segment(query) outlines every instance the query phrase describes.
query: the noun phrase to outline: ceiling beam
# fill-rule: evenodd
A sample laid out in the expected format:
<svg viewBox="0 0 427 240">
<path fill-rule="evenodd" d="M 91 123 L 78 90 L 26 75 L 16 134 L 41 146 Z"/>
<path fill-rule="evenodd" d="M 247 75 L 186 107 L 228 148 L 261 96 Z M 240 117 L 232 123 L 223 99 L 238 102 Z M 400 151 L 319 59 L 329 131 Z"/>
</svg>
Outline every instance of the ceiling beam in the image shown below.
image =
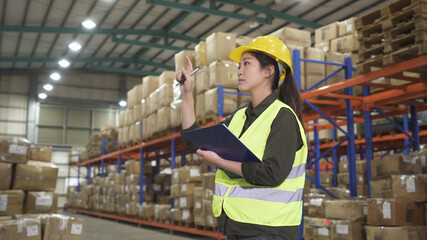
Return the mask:
<svg viewBox="0 0 427 240">
<path fill-rule="evenodd" d="M 156 72 L 147 71 L 130 69 L 113 67 L 94 65 L 96 64 L 91 63 L 90 65 L 89 63 L 89 68 L 92 69 L 101 71 L 105 71 L 112 72 L 129 74 L 136 75 L 146 76 L 149 75 L 158 76 L 162 73 Z"/>
<path fill-rule="evenodd" d="M 112 35 L 112 42 L 117 43 L 133 45 L 136 45 L 151 48 L 157 48 L 171 50 L 177 51 L 188 50 L 192 50 L 192 48 L 184 47 L 179 47 L 170 45 L 153 43 L 154 42 L 144 42 L 140 41 L 132 40 L 121 38 L 117 38 L 117 36 L 116 35 Z"/>
<path fill-rule="evenodd" d="M 217 1 L 229 4 L 236 5 L 237 5 L 244 8 L 252 10 L 258 13 L 262 13 L 268 16 L 270 16 L 284 20 L 289 22 L 298 24 L 302 26 L 308 27 L 314 29 L 321 27 L 323 25 L 310 21 L 306 20 L 302 18 L 281 12 L 259 5 L 245 1 L 239 0 L 215 0 Z"/>
<path fill-rule="evenodd" d="M 195 43 L 199 43 L 200 39 L 184 35 L 179 33 L 173 32 L 168 32 L 165 30 L 139 29 L 126 29 L 104 28 L 98 28 L 89 30 L 84 28 L 58 27 L 51 27 L 31 26 L 7 25 L 5 26 L 0 26 L 0 32 L 7 32 L 30 33 L 41 33 L 64 34 L 105 34 L 112 35 L 110 34 L 133 35 L 143 35 L 158 36 L 163 37 L 174 38 L 191 42 Z"/>
<path fill-rule="evenodd" d="M 186 11 L 204 13 L 204 14 L 221 16 L 222 17 L 232 18 L 237 19 L 250 21 L 253 18 L 258 22 L 264 24 L 270 24 L 272 23 L 272 19 L 268 16 L 265 18 L 254 17 L 255 16 L 249 15 L 238 14 L 231 12 L 223 11 L 210 8 L 206 8 L 194 5 L 188 4 L 184 4 L 176 2 L 167 1 L 161 0 L 146 0 L 147 3 L 157 5 L 173 8 L 181 9 Z"/>
<path fill-rule="evenodd" d="M 174 70 L 176 67 L 160 63 L 154 62 L 149 60 L 132 58 L 116 57 L 107 58 L 103 57 L 66 57 L 71 62 L 83 62 L 87 63 L 102 62 L 120 62 L 133 64 L 137 64 L 148 65 L 160 68 L 167 70 Z M 0 62 L 44 62 L 42 63 L 51 62 L 57 62 L 64 57 L 4 57 L 0 57 Z"/>
</svg>

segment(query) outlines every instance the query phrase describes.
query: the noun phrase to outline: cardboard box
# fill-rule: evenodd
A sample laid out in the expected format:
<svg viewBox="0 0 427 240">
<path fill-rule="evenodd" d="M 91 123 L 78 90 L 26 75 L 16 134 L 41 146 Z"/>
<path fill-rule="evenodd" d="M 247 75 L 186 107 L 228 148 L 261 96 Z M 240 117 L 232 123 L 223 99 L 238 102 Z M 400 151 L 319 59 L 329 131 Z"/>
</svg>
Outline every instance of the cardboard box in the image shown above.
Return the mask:
<svg viewBox="0 0 427 240">
<path fill-rule="evenodd" d="M 218 113 L 218 90 L 219 89 L 215 88 L 209 90 L 205 92 L 205 116 L 210 116 L 219 114 Z M 224 94 L 223 97 L 223 114 L 225 115 L 230 113 L 236 110 L 237 108 L 238 95 L 234 94 Z M 224 91 L 237 91 L 234 89 L 228 89 L 224 88 Z"/>
<path fill-rule="evenodd" d="M 27 164 L 16 164 L 15 174 L 13 182 L 13 189 L 16 189 L 30 191 L 54 191 L 56 187 L 57 178 L 58 172 L 58 168 L 53 164 L 49 164 L 47 163 L 43 164 L 40 162 L 33 162 L 31 161 Z"/>
<path fill-rule="evenodd" d="M 401 154 L 386 156 L 382 158 L 371 161 L 371 173 L 372 179 L 377 179 L 375 178 L 389 176 L 393 174 L 419 174 L 422 170 L 420 161 L 417 161 L 417 157 Z"/>
<path fill-rule="evenodd" d="M 12 216 L 16 214 L 22 214 L 23 212 L 24 199 L 25 195 L 23 191 L 19 190 L 7 190 L 5 191 L 0 191 L 0 216 Z"/>
<path fill-rule="evenodd" d="M 325 51 L 325 53 L 330 51 L 331 47 L 330 46 L 330 42 L 329 40 L 327 41 L 315 43 L 314 47 L 318 49 L 321 49 L 324 53 Z"/>
<path fill-rule="evenodd" d="M 24 209 L 24 213 L 32 213 L 30 214 L 37 213 L 56 213 L 57 211 L 57 206 L 58 198 L 56 193 L 50 192 L 28 192 L 25 201 Z"/>
<path fill-rule="evenodd" d="M 198 166 L 185 166 L 181 168 L 180 177 L 181 184 L 182 183 L 188 183 L 201 182 L 201 177 L 200 170 Z"/>
<path fill-rule="evenodd" d="M 194 81 L 196 82 L 195 86 L 196 90 L 196 94 L 200 94 L 204 92 L 209 89 L 209 83 L 210 85 L 209 78 L 209 72 L 210 74 L 209 66 L 205 66 L 197 72 L 194 76 Z"/>
<path fill-rule="evenodd" d="M 196 212 L 199 213 L 204 213 L 203 203 L 203 199 L 194 199 L 194 209 L 193 209 L 196 214 Z"/>
<path fill-rule="evenodd" d="M 178 71 L 182 70 L 182 68 L 183 68 L 187 69 L 187 65 L 185 56 L 188 56 L 194 68 L 196 66 L 195 61 L 195 56 L 194 58 L 195 52 L 196 51 L 190 50 L 182 50 L 174 55 L 175 65 L 175 70 Z"/>
<path fill-rule="evenodd" d="M 360 48 L 359 41 L 356 34 L 353 34 L 345 36 L 335 39 L 331 40 L 331 51 L 335 52 L 339 52 L 344 53 L 356 51 Z"/>
<path fill-rule="evenodd" d="M 368 199 L 368 224 L 371 225 L 411 226 L 420 226 L 424 225 L 424 216 L 423 205 L 412 202 L 405 201 L 401 200 L 391 199 L 383 199 L 378 198 L 374 199 Z"/>
<path fill-rule="evenodd" d="M 349 173 L 338 173 L 337 175 L 338 181 L 338 185 L 342 185 L 341 186 L 345 185 L 349 185 Z M 356 177 L 357 185 L 363 185 L 367 184 L 367 179 L 366 175 L 360 174 L 356 174 Z"/>
<path fill-rule="evenodd" d="M 173 71 L 164 71 L 160 74 L 159 79 L 159 86 L 161 86 L 165 84 L 168 85 L 173 85 L 175 81 L 176 75 L 177 74 Z"/>
<path fill-rule="evenodd" d="M 163 107 L 158 110 L 157 113 L 157 127 L 156 132 L 162 132 L 168 130 L 170 130 L 171 126 L 170 125 L 170 115 L 171 111 L 169 106 L 165 107 Z"/>
<path fill-rule="evenodd" d="M 206 215 L 206 226 L 209 227 L 216 228 L 218 226 L 217 222 L 217 218 L 212 215 Z"/>
<path fill-rule="evenodd" d="M 202 212 L 198 212 L 194 211 L 193 213 L 194 217 L 194 221 L 195 225 L 200 226 L 205 226 L 206 224 L 206 214 Z"/>
<path fill-rule="evenodd" d="M 15 137 L 2 137 L 4 136 L 0 137 L 0 162 L 9 163 L 25 163 L 29 160 L 30 156 L 30 149 L 31 145 L 29 141 L 27 139 Z"/>
<path fill-rule="evenodd" d="M 185 196 L 181 196 L 178 201 L 179 202 L 178 207 L 182 209 L 185 208 L 193 208 L 194 206 L 194 198 L 193 194 L 191 195 Z"/>
<path fill-rule="evenodd" d="M 362 223 L 358 221 L 344 220 L 332 220 L 331 229 L 331 239 L 334 240 L 356 240 L 363 239 L 362 236 L 363 236 L 362 232 L 363 226 L 362 228 Z"/>
<path fill-rule="evenodd" d="M 279 29 L 274 32 L 269 34 L 270 35 L 278 38 L 282 41 L 287 45 L 295 45 L 303 47 L 310 47 L 311 45 L 311 32 L 294 28 L 288 27 L 284 27 L 280 29 Z"/>
<path fill-rule="evenodd" d="M 321 185 L 324 186 L 333 186 L 333 173 L 331 172 L 321 172 L 320 175 L 321 181 Z"/>
<path fill-rule="evenodd" d="M 12 164 L 8 163 L 4 163 L 0 162 L 0 190 L 7 190 L 10 188 L 12 176 Z"/>
<path fill-rule="evenodd" d="M 324 64 L 305 62 L 306 86 L 307 89 L 318 83 L 320 80 L 324 79 L 326 75 L 325 66 Z M 305 58 L 313 60 L 324 61 L 325 59 L 325 54 L 321 49 L 313 48 L 306 48 L 305 51 Z M 323 86 L 327 83 L 323 83 L 318 86 L 319 87 Z"/>
<path fill-rule="evenodd" d="M 35 161 L 50 162 L 51 162 L 52 156 L 52 147 L 46 146 L 31 146 L 31 155 L 30 159 Z"/>
<path fill-rule="evenodd" d="M 366 232 L 366 239 L 369 240 L 423 240 L 427 238 L 427 227 L 423 226 L 402 226 L 398 227 L 380 226 L 365 226 Z"/>
<path fill-rule="evenodd" d="M 209 64 L 209 88 L 214 88 L 221 84 L 225 88 L 238 88 L 238 63 L 235 62 L 230 60 L 219 60 Z"/>
<path fill-rule="evenodd" d="M 181 221 L 188 223 L 193 223 L 194 221 L 194 217 L 192 209 L 188 209 L 188 208 L 186 209 L 181 209 L 182 214 L 181 217 Z"/>
<path fill-rule="evenodd" d="M 201 65 L 207 65 L 206 62 L 206 43 L 205 41 L 201 41 L 200 43 L 195 46 L 195 50 L 194 54 L 195 58 L 195 62 L 196 66 Z"/>
<path fill-rule="evenodd" d="M 202 187 L 205 189 L 210 189 L 214 190 L 215 186 L 215 176 L 216 174 L 212 172 L 207 172 L 209 173 L 203 173 L 202 176 Z"/>
<path fill-rule="evenodd" d="M 230 60 L 229 57 L 230 52 L 235 49 L 236 45 L 236 35 L 237 34 L 233 33 L 215 32 L 217 33 L 213 33 L 206 38 L 206 64 L 209 65 L 213 62 L 215 61 L 222 60 Z"/>
<path fill-rule="evenodd" d="M 311 217 L 315 217 L 324 218 L 325 216 L 325 203 L 326 197 L 316 196 L 308 196 L 307 199 L 309 204 L 308 208 L 308 212 L 307 215 Z"/>
<path fill-rule="evenodd" d="M 181 189 L 180 187 L 180 196 L 185 196 L 194 195 L 195 187 L 196 187 L 194 183 L 185 183 L 180 185 Z"/>
<path fill-rule="evenodd" d="M 200 200 L 204 198 L 204 194 L 203 190 L 204 190 L 202 186 L 196 186 L 194 190 L 194 199 L 200 199 Z"/>
<path fill-rule="evenodd" d="M 170 104 L 173 100 L 173 86 L 170 84 L 162 84 L 158 89 L 159 93 L 158 94 L 158 99 L 159 103 L 158 104 L 160 108 L 163 107 L 170 107 Z"/>
<path fill-rule="evenodd" d="M 325 61 L 343 64 L 346 56 L 345 54 L 334 52 L 330 51 L 332 52 L 326 52 L 325 55 Z M 345 79 L 345 72 L 346 71 L 342 70 L 327 80 L 327 85 L 328 85 L 342 81 Z M 343 67 L 339 66 L 327 64 L 326 64 L 326 76 L 330 75 L 341 68 Z"/>
<path fill-rule="evenodd" d="M 315 30 L 315 43 L 317 43 L 326 41 L 334 39 L 338 37 L 338 22 L 334 22 L 330 24 L 322 27 Z"/>
<path fill-rule="evenodd" d="M 160 108 L 159 99 L 159 91 L 157 88 L 156 90 L 152 92 L 149 96 L 147 100 L 147 106 L 148 114 L 150 114 L 154 113 Z"/>
<path fill-rule="evenodd" d="M 213 213 L 212 203 L 212 199 L 203 199 L 203 211 L 207 214 L 205 215 L 214 216 Z"/>
<path fill-rule="evenodd" d="M 140 102 L 136 104 L 133 108 L 133 112 L 134 116 L 133 118 L 135 122 L 138 122 L 142 120 L 143 119 L 142 110 L 143 110 L 142 107 L 142 103 Z"/>
<path fill-rule="evenodd" d="M 413 156 L 418 156 L 418 160 L 421 164 L 422 169 L 422 173 L 427 173 L 427 151 L 422 151 L 420 152 L 411 152 L 410 155 Z"/>
<path fill-rule="evenodd" d="M 343 36 L 355 33 L 356 31 L 355 26 L 355 22 L 357 18 L 355 17 L 353 17 L 346 20 L 339 22 L 338 23 L 338 34 L 340 37 Z"/>
<path fill-rule="evenodd" d="M 371 193 L 372 197 L 385 198 L 393 198 L 406 200 L 410 201 L 423 202 L 427 201 L 427 174 L 419 174 L 415 175 L 393 175 L 390 177 L 375 180 L 371 181 Z"/>
<path fill-rule="evenodd" d="M 332 219 L 339 219 L 366 222 L 367 218 L 367 202 L 364 200 L 325 200 L 325 217 Z"/>
<path fill-rule="evenodd" d="M 236 48 L 238 47 L 245 46 L 249 45 L 249 44 L 253 39 L 252 37 L 244 36 L 240 36 L 236 38 Z"/>
<path fill-rule="evenodd" d="M 181 221 L 181 217 L 182 213 L 181 214 L 181 209 L 176 208 L 172 208 L 174 209 L 171 209 L 172 220 L 175 221 Z"/>
<path fill-rule="evenodd" d="M 181 126 L 182 122 L 181 109 L 181 102 L 179 101 L 177 102 L 175 102 L 171 103 L 171 127 L 176 127 Z"/>
<path fill-rule="evenodd" d="M 356 173 L 359 174 L 366 174 L 367 172 L 366 161 L 364 160 L 357 160 L 355 164 L 356 166 Z M 348 172 L 348 161 L 343 161 L 339 162 L 339 172 L 342 173 Z"/>
<path fill-rule="evenodd" d="M 335 196 L 339 199 L 349 199 L 350 197 L 350 192 L 347 188 L 339 187 L 328 187 L 327 190 L 329 191 Z"/>
<path fill-rule="evenodd" d="M 204 93 L 201 93 L 196 96 L 196 105 L 195 109 L 196 115 L 195 114 L 196 120 L 197 121 L 201 121 L 203 119 L 205 111 L 204 110 L 205 105 L 204 98 Z"/>
<path fill-rule="evenodd" d="M 144 134 L 144 138 L 148 138 L 153 136 L 154 132 L 157 128 L 157 113 L 153 113 L 149 115 L 146 122 L 144 122 L 144 128 L 146 125 L 146 128 L 143 134 Z"/>
<path fill-rule="evenodd" d="M 159 87 L 159 78 L 156 76 L 147 76 L 142 79 L 142 99 L 146 98 Z"/>
<path fill-rule="evenodd" d="M 154 204 L 148 204 L 140 206 L 140 209 L 139 216 L 145 219 L 149 219 L 154 218 L 155 211 L 155 207 Z"/>
<path fill-rule="evenodd" d="M 331 222 L 329 219 L 321 218 L 308 217 L 304 217 L 304 239 L 315 240 L 330 240 L 331 238 Z"/>
</svg>

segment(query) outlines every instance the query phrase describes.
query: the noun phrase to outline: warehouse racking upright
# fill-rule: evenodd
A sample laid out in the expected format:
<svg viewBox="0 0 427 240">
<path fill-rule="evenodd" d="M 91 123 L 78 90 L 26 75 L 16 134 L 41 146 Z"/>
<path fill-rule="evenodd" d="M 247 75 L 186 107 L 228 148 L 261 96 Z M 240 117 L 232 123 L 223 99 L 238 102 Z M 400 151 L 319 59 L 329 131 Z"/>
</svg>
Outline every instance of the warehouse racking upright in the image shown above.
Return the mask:
<svg viewBox="0 0 427 240">
<path fill-rule="evenodd" d="M 310 179 L 320 188 L 333 195 L 320 185 L 320 159 L 331 155 L 333 159 L 333 170 L 335 177 L 337 172 L 338 155 L 337 149 L 347 147 L 347 158 L 349 162 L 349 179 L 351 196 L 357 196 L 357 188 L 355 176 L 355 158 L 357 151 L 366 158 L 368 170 L 368 182 L 369 180 L 369 171 L 374 149 L 382 149 L 392 146 L 401 147 L 404 151 L 411 147 L 415 150 L 419 150 L 420 138 L 427 139 L 427 130 L 419 131 L 417 123 L 416 113 L 427 109 L 427 103 L 411 100 L 427 97 L 427 79 L 408 77 L 403 75 L 404 71 L 417 70 L 425 71 L 427 63 L 427 56 L 423 56 L 389 66 L 379 70 L 353 77 L 351 75 L 353 70 L 351 58 L 346 58 L 344 63 L 333 63 L 299 58 L 298 52 L 294 52 L 294 76 L 299 87 L 299 62 L 303 61 L 340 66 L 342 68 L 300 94 L 305 103 L 313 109 L 304 111 L 303 117 L 306 127 L 306 131 L 313 131 L 315 137 L 314 146 L 309 146 L 311 153 L 308 159 L 308 167 L 315 165 L 316 179 Z M 140 159 L 140 187 L 144 186 L 143 174 L 144 161 L 156 161 L 158 167 L 160 158 L 170 158 L 171 168 L 174 169 L 177 165 L 175 159 L 178 153 L 184 155 L 188 153 L 178 132 L 172 132 L 171 134 L 145 142 L 91 159 L 82 162 L 71 164 L 70 167 L 78 167 L 78 173 L 80 177 L 80 166 L 88 167 L 87 179 L 90 184 L 93 165 L 98 166 L 98 172 L 104 177 L 105 166 L 111 164 L 117 164 L 119 174 L 121 171 L 121 164 L 128 159 L 135 158 Z M 123 221 L 169 229 L 173 231 L 179 231 L 221 239 L 225 237 L 216 232 L 149 221 L 82 209 L 66 208 L 73 211 Z M 403 133 L 392 136 L 372 137 L 372 119 L 377 119 L 383 117 L 389 120 L 395 115 L 404 115 L 405 123 L 403 128 L 394 123 Z M 399 86 L 370 83 L 372 81 L 382 77 L 389 77 L 409 81 L 409 84 Z M 320 129 L 334 128 L 333 142 L 321 144 L 317 133 Z M 347 79 L 333 84 L 317 88 L 316 87 L 341 70 L 347 71 L 345 75 Z M 213 125 L 223 119 L 222 109 L 223 99 L 223 94 L 232 94 L 232 92 L 224 92 L 220 85 L 218 92 L 218 117 L 216 121 L 211 122 L 205 125 Z M 365 139 L 356 140 L 353 127 L 355 123 L 362 123 L 363 121 L 365 126 Z M 351 89 L 356 86 L 363 86 L 363 96 L 353 96 Z M 378 93 L 370 94 L 369 87 L 380 87 L 386 90 Z M 345 134 L 345 138 L 337 143 L 336 134 L 337 129 Z M 404 104 L 410 106 L 409 108 L 390 107 L 389 104 Z M 411 133 L 408 132 L 408 121 L 407 114 L 411 113 Z M 320 124 L 316 121 L 320 118 L 328 119 L 329 124 Z M 380 114 L 372 116 L 371 110 L 377 110 Z M 315 124 L 307 124 L 310 120 L 315 120 Z M 140 205 L 142 202 L 142 191 L 140 191 Z M 355 116 L 354 111 L 364 112 Z M 340 127 L 347 125 L 347 132 Z M 335 92 L 344 90 L 344 94 Z M 184 160 L 179 164 L 184 165 Z M 358 150 L 357 146 L 361 146 Z"/>
</svg>

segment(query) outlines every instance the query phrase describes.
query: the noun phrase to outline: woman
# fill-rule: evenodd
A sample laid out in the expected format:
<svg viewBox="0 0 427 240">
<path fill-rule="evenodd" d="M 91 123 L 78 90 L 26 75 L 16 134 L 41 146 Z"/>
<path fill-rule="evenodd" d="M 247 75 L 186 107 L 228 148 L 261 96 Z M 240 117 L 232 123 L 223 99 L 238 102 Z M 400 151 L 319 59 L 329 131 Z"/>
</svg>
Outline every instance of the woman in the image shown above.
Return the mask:
<svg viewBox="0 0 427 240">
<path fill-rule="evenodd" d="M 230 58 L 239 63 L 238 80 L 239 91 L 251 93 L 252 100 L 248 107 L 240 110 L 223 122 L 262 162 L 236 162 L 221 158 L 214 152 L 197 149 L 198 154 L 211 164 L 219 167 L 216 174 L 215 185 L 215 193 L 213 201 L 213 211 L 218 220 L 218 230 L 229 239 L 298 239 L 298 228 L 300 224 L 302 215 L 302 201 L 305 176 L 305 164 L 307 156 L 307 146 L 301 116 L 302 103 L 292 75 L 292 64 L 290 54 L 286 45 L 278 39 L 272 36 L 262 36 L 256 38 L 247 46 L 237 48 L 231 52 Z M 190 61 L 187 57 L 188 68 L 177 73 L 177 80 L 185 76 L 187 80 L 181 87 L 182 99 L 182 127 L 183 131 L 194 129 L 200 127 L 195 120 L 194 105 L 192 93 L 192 80 L 188 74 L 192 69 Z"/>
</svg>

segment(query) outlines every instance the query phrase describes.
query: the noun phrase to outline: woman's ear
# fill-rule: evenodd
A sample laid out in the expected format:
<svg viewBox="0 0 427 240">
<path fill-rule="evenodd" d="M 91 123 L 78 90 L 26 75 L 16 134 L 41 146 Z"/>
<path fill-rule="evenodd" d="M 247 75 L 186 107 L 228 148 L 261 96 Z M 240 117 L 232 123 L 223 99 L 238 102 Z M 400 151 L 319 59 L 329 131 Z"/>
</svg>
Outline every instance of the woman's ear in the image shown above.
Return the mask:
<svg viewBox="0 0 427 240">
<path fill-rule="evenodd" d="M 265 77 L 267 78 L 270 78 L 272 75 L 274 78 L 274 71 L 275 69 L 273 65 L 270 65 L 264 68 Z"/>
</svg>

